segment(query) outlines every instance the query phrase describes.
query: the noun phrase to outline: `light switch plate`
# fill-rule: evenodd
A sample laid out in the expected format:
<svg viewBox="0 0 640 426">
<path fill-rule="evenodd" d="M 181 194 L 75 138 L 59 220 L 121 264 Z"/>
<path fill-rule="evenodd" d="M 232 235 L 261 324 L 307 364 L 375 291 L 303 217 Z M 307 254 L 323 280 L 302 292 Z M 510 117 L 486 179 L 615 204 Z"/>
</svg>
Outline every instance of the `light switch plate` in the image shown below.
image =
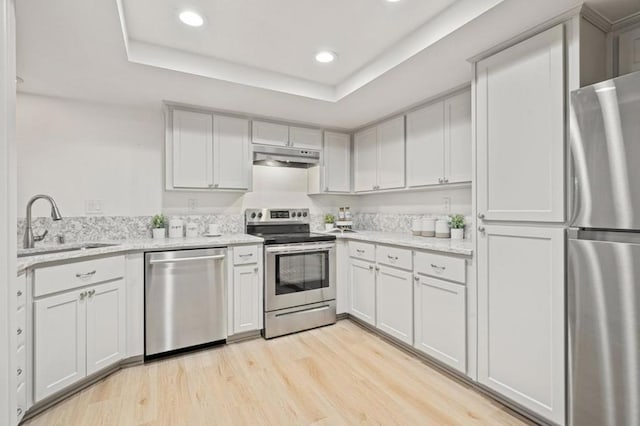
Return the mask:
<svg viewBox="0 0 640 426">
<path fill-rule="evenodd" d="M 189 211 L 195 211 L 198 207 L 198 201 L 199 200 L 191 198 L 193 199 L 188 199 L 188 207 Z"/>
<path fill-rule="evenodd" d="M 85 200 L 85 214 L 90 215 L 99 215 L 103 214 L 103 205 L 101 200 Z"/>
</svg>

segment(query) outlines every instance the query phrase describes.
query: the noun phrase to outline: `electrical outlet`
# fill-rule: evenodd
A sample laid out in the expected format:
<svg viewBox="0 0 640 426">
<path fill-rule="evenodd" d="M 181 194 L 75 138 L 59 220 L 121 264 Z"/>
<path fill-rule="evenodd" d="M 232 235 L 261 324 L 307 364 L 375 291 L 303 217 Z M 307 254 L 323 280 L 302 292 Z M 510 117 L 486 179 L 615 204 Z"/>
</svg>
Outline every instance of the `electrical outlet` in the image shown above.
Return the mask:
<svg viewBox="0 0 640 426">
<path fill-rule="evenodd" d="M 85 200 L 85 213 L 89 215 L 98 215 L 103 214 L 103 208 L 102 201 L 100 200 Z"/>
<path fill-rule="evenodd" d="M 196 199 L 188 199 L 188 207 L 189 211 L 194 211 L 197 209 L 198 205 L 198 200 Z"/>
<path fill-rule="evenodd" d="M 447 214 L 451 214 L 451 197 L 445 197 L 443 198 L 444 212 Z"/>
</svg>

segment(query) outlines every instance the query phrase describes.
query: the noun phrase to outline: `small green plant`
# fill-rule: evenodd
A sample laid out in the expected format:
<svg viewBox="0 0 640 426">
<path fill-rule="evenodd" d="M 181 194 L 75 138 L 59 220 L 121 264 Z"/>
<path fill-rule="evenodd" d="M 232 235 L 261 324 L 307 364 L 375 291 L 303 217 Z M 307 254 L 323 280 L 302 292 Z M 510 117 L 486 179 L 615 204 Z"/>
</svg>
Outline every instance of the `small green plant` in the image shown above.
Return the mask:
<svg viewBox="0 0 640 426">
<path fill-rule="evenodd" d="M 326 214 L 324 218 L 325 225 L 326 224 L 333 224 L 335 221 L 335 216 L 332 214 Z"/>
<path fill-rule="evenodd" d="M 453 215 L 450 219 L 450 225 L 452 229 L 464 229 L 466 223 L 465 222 L 465 218 L 463 215 L 457 214 L 458 215 Z"/>
<path fill-rule="evenodd" d="M 162 214 L 158 214 L 154 216 L 153 215 L 152 221 L 151 223 L 153 228 L 156 229 L 165 228 L 166 226 L 166 221 L 167 223 L 166 217 Z"/>
</svg>

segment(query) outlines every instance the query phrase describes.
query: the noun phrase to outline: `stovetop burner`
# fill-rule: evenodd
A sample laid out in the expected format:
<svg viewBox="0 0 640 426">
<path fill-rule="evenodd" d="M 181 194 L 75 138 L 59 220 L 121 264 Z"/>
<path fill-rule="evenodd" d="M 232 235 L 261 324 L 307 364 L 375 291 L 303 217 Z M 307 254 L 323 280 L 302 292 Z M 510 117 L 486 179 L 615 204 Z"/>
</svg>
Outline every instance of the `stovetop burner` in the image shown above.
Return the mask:
<svg viewBox="0 0 640 426">
<path fill-rule="evenodd" d="M 283 244 L 289 244 L 313 242 L 332 241 L 336 240 L 336 235 L 330 235 L 310 233 L 300 233 L 278 234 L 272 234 L 256 233 L 251 235 L 253 235 L 264 238 L 264 245 Z"/>
</svg>

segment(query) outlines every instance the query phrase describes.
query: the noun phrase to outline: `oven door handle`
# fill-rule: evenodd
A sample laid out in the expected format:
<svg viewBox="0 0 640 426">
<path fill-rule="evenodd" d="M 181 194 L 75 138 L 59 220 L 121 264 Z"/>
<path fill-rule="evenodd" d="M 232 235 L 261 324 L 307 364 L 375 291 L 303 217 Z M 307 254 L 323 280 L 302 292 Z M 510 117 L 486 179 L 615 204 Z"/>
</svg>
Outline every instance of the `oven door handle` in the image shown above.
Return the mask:
<svg viewBox="0 0 640 426">
<path fill-rule="evenodd" d="M 335 248 L 335 244 L 317 244 L 313 245 L 309 244 L 309 245 L 282 246 L 276 247 L 271 247 L 267 246 L 265 250 L 268 253 L 272 253 L 276 254 L 281 253 L 302 253 L 306 252 L 319 251 L 330 250 Z"/>
</svg>

